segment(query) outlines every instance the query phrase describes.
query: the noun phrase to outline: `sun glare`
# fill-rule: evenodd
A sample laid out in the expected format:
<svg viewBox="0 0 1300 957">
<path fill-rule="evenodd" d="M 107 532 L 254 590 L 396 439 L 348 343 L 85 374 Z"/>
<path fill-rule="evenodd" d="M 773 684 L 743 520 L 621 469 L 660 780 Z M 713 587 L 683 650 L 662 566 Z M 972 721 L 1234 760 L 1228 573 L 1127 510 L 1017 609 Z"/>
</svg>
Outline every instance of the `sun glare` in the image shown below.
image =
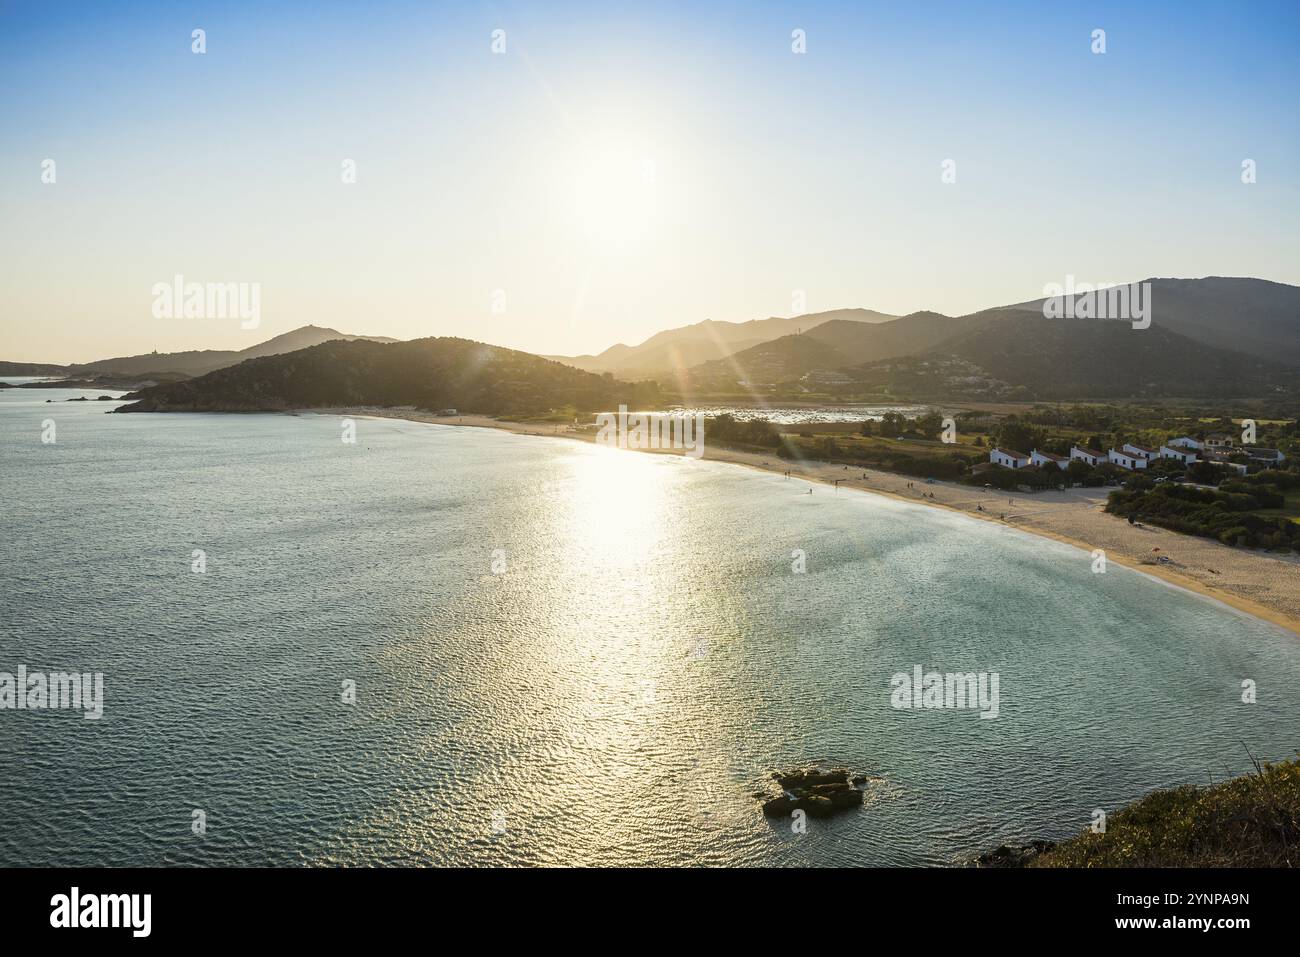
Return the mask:
<svg viewBox="0 0 1300 957">
<path fill-rule="evenodd" d="M 659 165 L 650 144 L 642 138 L 628 133 L 603 132 L 580 137 L 567 153 L 559 178 L 563 206 L 574 229 L 581 237 L 595 244 L 618 244 L 639 241 L 650 233 L 657 218 Z"/>
<path fill-rule="evenodd" d="M 661 520 L 664 506 L 663 477 L 654 456 L 640 455 L 623 450 L 595 448 L 574 459 L 573 534 L 575 545 L 595 568 L 637 570 L 653 551 L 663 531 Z"/>
</svg>

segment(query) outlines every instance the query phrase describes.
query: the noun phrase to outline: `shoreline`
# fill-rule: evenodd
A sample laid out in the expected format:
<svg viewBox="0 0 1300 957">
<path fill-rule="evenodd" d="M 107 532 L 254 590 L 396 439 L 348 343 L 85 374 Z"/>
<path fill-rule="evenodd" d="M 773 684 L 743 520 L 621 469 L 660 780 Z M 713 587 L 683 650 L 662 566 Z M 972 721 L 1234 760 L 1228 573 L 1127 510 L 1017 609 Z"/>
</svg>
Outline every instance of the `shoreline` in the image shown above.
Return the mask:
<svg viewBox="0 0 1300 957">
<path fill-rule="evenodd" d="M 807 460 L 779 459 L 774 452 L 765 454 L 706 445 L 702 460 L 740 466 L 837 488 L 836 481 L 850 489 L 955 512 L 1066 544 L 1088 553 L 1102 548 L 1107 560 L 1280 627 L 1300 639 L 1300 561 L 1232 548 L 1210 539 L 1188 536 L 1154 526 L 1133 525 L 1103 512 L 1107 492 L 1093 489 L 1033 493 L 1001 492 L 936 480 L 931 483 L 895 473 Z M 576 433 L 570 425 L 507 422 L 480 415 L 438 416 L 412 409 L 350 407 L 294 410 L 288 414 L 315 414 L 397 419 L 418 423 L 496 429 L 516 434 L 594 442 L 594 433 Z M 1157 552 L 1168 557 L 1172 551 L 1186 558 L 1161 565 L 1150 557 Z M 675 450 L 634 450 L 654 454 L 682 454 Z"/>
</svg>

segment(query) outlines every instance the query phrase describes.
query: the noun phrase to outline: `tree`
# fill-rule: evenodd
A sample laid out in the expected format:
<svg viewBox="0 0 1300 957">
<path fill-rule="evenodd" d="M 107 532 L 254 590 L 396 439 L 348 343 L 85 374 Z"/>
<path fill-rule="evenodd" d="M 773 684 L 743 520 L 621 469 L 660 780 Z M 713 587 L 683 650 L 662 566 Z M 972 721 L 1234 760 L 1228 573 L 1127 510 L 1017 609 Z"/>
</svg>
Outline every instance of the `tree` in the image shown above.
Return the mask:
<svg viewBox="0 0 1300 957">
<path fill-rule="evenodd" d="M 1067 467 L 1066 472 L 1067 477 L 1073 482 L 1084 483 L 1087 477 L 1093 469 L 1088 463 L 1080 459 L 1072 459 Z"/>
<path fill-rule="evenodd" d="M 1013 417 L 1008 417 L 998 428 L 996 433 L 998 446 L 1024 452 L 1027 452 L 1043 444 L 1044 430 L 1023 423 Z"/>
<path fill-rule="evenodd" d="M 885 438 L 895 438 L 905 430 L 907 423 L 906 418 L 899 413 L 891 411 L 883 414 L 878 433 Z"/>
<path fill-rule="evenodd" d="M 938 437 L 943 428 L 944 417 L 937 412 L 931 412 L 916 418 L 915 423 L 916 430 L 922 434 L 928 439 L 934 439 Z"/>
</svg>

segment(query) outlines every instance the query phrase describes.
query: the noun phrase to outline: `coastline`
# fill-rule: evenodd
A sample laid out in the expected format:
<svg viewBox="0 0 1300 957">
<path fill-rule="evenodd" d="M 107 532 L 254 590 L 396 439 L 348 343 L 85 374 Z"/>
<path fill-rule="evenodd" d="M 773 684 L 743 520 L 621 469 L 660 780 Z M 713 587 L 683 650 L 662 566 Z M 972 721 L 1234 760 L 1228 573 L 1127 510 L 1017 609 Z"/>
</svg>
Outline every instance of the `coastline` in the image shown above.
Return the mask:
<svg viewBox="0 0 1300 957">
<path fill-rule="evenodd" d="M 1104 549 L 1107 561 L 1118 563 L 1174 587 L 1178 587 L 1275 625 L 1300 638 L 1300 560 L 1228 547 L 1214 540 L 1184 535 L 1154 526 L 1133 525 L 1103 511 L 1107 492 L 1095 489 L 1032 493 L 1002 492 L 936 480 L 931 483 L 894 473 L 806 460 L 783 460 L 774 455 L 705 445 L 703 459 L 784 475 L 838 489 L 837 481 L 847 488 L 956 512 L 1067 544 L 1087 552 Z M 304 409 L 289 414 L 314 414 L 397 419 L 420 423 L 503 430 L 515 434 L 594 442 L 594 433 L 576 433 L 571 426 L 542 423 L 514 423 L 479 415 L 439 416 L 412 409 L 352 407 Z M 1170 564 L 1158 564 L 1152 556 L 1158 553 L 1171 559 Z M 643 451 L 653 454 L 682 454 L 663 449 Z"/>
</svg>

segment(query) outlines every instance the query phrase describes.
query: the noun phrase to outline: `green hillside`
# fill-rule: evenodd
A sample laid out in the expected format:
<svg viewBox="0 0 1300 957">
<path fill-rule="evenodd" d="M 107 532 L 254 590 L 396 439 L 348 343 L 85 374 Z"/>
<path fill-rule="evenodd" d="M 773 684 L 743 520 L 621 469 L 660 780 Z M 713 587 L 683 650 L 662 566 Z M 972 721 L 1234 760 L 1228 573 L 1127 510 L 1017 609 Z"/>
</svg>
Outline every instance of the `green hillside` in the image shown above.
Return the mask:
<svg viewBox="0 0 1300 957">
<path fill-rule="evenodd" d="M 620 402 L 645 407 L 656 404 L 659 391 L 654 383 L 631 385 L 528 354 L 458 338 L 428 338 L 390 344 L 336 340 L 291 353 L 257 358 L 186 381 L 145 389 L 133 396 L 137 401 L 116 411 L 125 412 L 190 411 L 274 411 L 303 408 L 354 406 L 413 406 L 424 409 L 455 408 L 462 412 L 488 414 L 534 414 L 569 406 L 581 411 L 616 407 Z"/>
</svg>

